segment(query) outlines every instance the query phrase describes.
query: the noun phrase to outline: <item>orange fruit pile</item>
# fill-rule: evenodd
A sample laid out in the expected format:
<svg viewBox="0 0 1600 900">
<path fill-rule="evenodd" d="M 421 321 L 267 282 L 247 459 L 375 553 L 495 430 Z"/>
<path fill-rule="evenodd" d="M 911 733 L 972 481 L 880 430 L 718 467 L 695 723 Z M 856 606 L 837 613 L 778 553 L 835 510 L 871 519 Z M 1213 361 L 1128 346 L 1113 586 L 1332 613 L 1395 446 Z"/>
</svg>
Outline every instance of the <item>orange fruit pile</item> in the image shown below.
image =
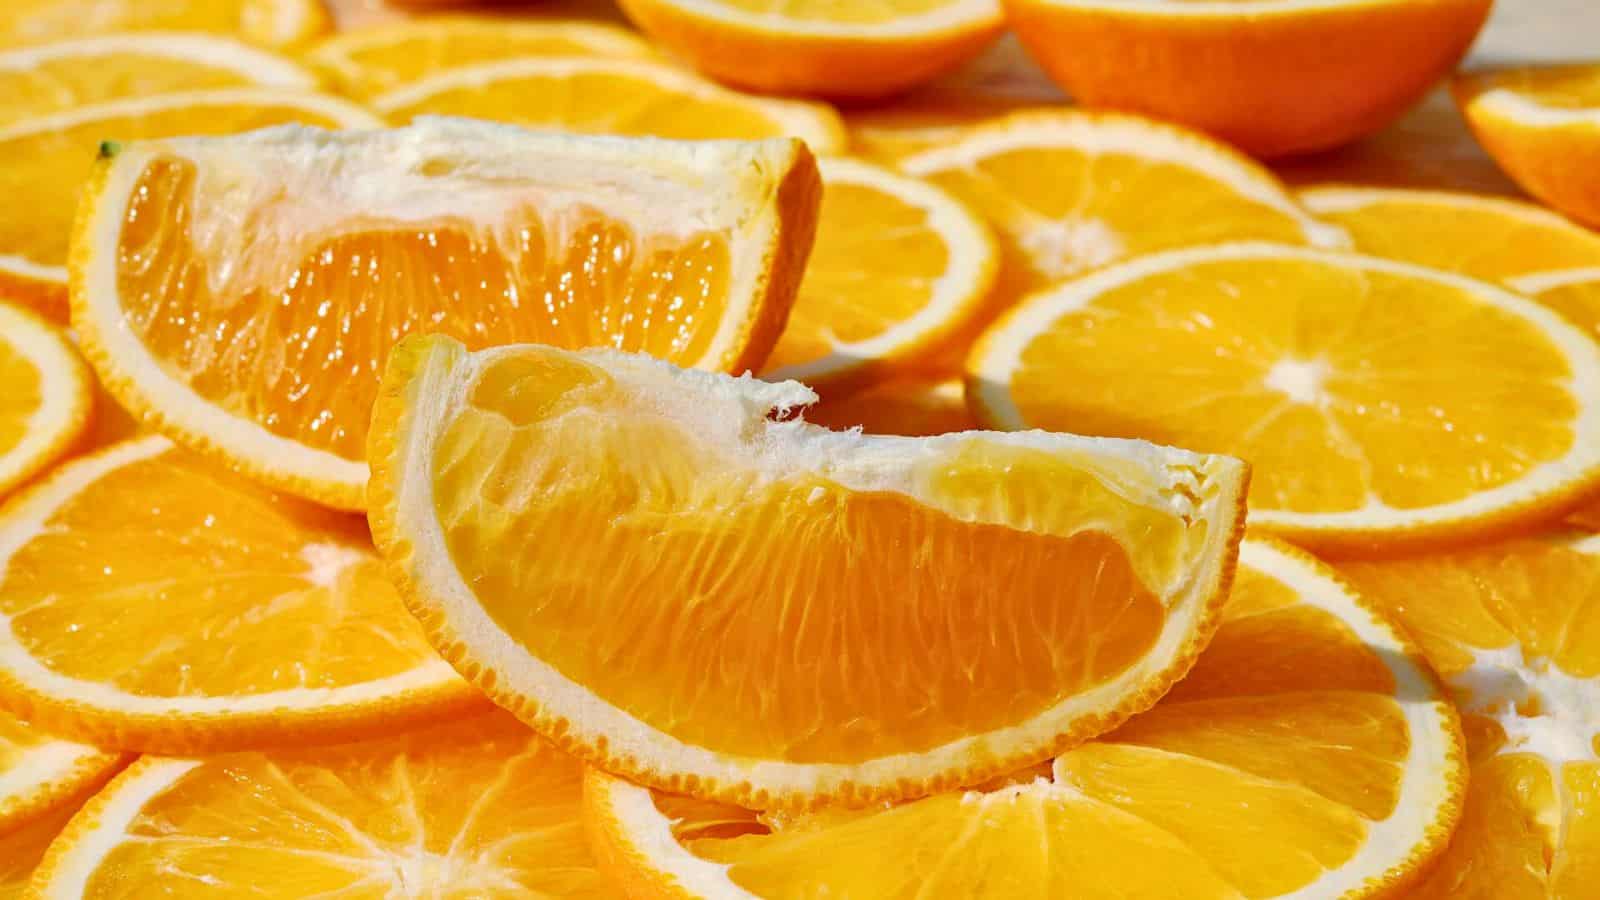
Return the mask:
<svg viewBox="0 0 1600 900">
<path fill-rule="evenodd" d="M 0 898 L 163 897 L 1093 898 L 1583 900 L 1600 880 L 1600 238 L 1600 64 L 1466 72 L 1451 82 L 1464 126 L 1538 203 L 1403 185 L 1284 184 L 1276 158 L 1344 145 L 1383 128 L 1454 71 L 1488 14 L 1489 0 L 851 0 L 624 0 L 602 18 L 316 0 L 14 0 L 0 19 L 0 417 Z"/>
</svg>

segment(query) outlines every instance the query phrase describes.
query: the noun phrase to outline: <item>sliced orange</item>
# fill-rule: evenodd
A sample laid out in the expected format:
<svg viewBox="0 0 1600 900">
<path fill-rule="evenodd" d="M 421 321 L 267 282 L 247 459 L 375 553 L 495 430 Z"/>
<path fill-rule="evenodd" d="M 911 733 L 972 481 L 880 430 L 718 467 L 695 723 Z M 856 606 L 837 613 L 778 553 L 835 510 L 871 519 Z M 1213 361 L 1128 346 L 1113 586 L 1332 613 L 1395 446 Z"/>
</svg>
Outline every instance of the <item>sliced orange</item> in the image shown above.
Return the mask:
<svg viewBox="0 0 1600 900">
<path fill-rule="evenodd" d="M 1591 174 L 1600 169 L 1600 63 L 1578 65 L 1520 68 L 1459 76 L 1454 83 L 1456 101 L 1481 144 L 1509 176 L 1532 195 L 1577 220 L 1600 229 L 1600 184 Z"/>
<path fill-rule="evenodd" d="M 1463 715 L 1472 770 L 1465 817 L 1439 867 L 1413 896 L 1425 900 L 1572 900 L 1593 896 L 1600 879 L 1600 536 L 1557 533 L 1432 556 L 1340 566 L 1370 597 L 1392 610 L 1410 630 L 1455 697 Z"/>
<path fill-rule="evenodd" d="M 8 713 L 0 712 L 0 897 L 7 882 L 17 880 L 5 870 L 9 837 L 32 823 L 47 819 L 82 802 L 131 758 L 123 755 L 52 737 L 27 722 Z"/>
<path fill-rule="evenodd" d="M 109 0 L 7 0 L 0 12 L 0 46 L 28 44 L 107 33 L 159 30 L 231 34 L 264 46 L 281 47 L 300 43 L 331 27 L 331 21 L 321 0 Z"/>
<path fill-rule="evenodd" d="M 53 842 L 76 811 L 76 807 L 69 806 L 63 810 L 52 813 L 0 837 L 0 900 L 25 900 L 27 889 L 37 866 Z"/>
<path fill-rule="evenodd" d="M 967 408 L 961 376 L 939 372 L 900 375 L 864 386 L 856 390 L 827 395 L 805 411 L 805 420 L 835 430 L 859 428 L 870 434 L 912 436 L 931 436 L 980 428 Z"/>
<path fill-rule="evenodd" d="M 1544 305 L 1558 312 L 1574 324 L 1600 339 L 1600 266 L 1566 269 L 1522 275 L 1508 279 L 1509 285 L 1519 292 L 1536 299 Z"/>
<path fill-rule="evenodd" d="M 971 211 L 937 187 L 865 162 L 837 158 L 824 160 L 821 169 L 825 188 L 818 220 L 816 243 L 790 317 L 762 372 L 767 380 L 795 379 L 817 387 L 845 381 L 859 382 L 875 373 L 905 367 L 963 331 L 980 311 L 995 282 L 999 253 L 987 226 Z"/>
<path fill-rule="evenodd" d="M 575 21 L 528 21 L 482 16 L 438 16 L 398 21 L 339 33 L 322 41 L 305 53 L 306 59 L 329 76 L 342 92 L 357 97 L 372 97 L 447 68 L 523 56 L 588 55 L 641 58 L 655 55 L 649 45 L 627 29 L 595 23 Z"/>
<path fill-rule="evenodd" d="M 852 151 L 891 164 L 910 156 L 956 142 L 974 127 L 994 122 L 1008 115 L 1025 112 L 1037 113 L 1058 111 L 1039 98 L 981 97 L 936 95 L 928 98 L 916 96 L 889 104 L 847 110 L 843 113 L 850 136 Z"/>
<path fill-rule="evenodd" d="M 755 139 L 787 136 L 803 139 L 815 153 L 842 152 L 848 140 L 842 123 L 833 109 L 817 103 L 756 97 L 737 93 L 662 62 L 589 56 L 513 58 L 445 70 L 371 99 L 373 107 L 395 123 L 406 123 L 421 115 L 463 116 L 589 134 L 608 134 L 686 139 Z"/>
<path fill-rule="evenodd" d="M 0 302 L 0 498 L 48 467 L 80 440 L 91 420 L 94 378 L 67 336 L 33 314 L 11 304 Z"/>
<path fill-rule="evenodd" d="M 51 732 L 111 747 L 161 753 L 333 739 L 375 733 L 471 707 L 481 700 L 432 650 L 385 578 L 360 520 L 275 494 L 214 469 L 160 437 L 145 437 L 74 460 L 0 509 L 0 702 Z"/>
<path fill-rule="evenodd" d="M 183 759 L 144 757 L 120 775 L 70 822 L 39 868 L 31 890 L 37 898 L 107 897 L 130 889 L 170 896 L 354 897 L 359 898 L 424 897 L 442 900 L 525 897 L 600 898 L 608 896 L 586 845 L 581 825 L 581 768 L 503 713 L 497 712 L 416 732 L 339 746 Z"/>
<path fill-rule="evenodd" d="M 68 245 L 76 202 L 94 164 L 96 148 L 105 140 L 143 139 L 178 134 L 224 134 L 289 122 L 338 127 L 377 124 L 369 113 L 343 100 L 299 91 L 256 88 L 207 91 L 138 98 L 84 107 L 0 126 L 0 193 L 9 199 L 0 210 L 0 290 L 55 317 L 65 315 Z"/>
<path fill-rule="evenodd" d="M 664 46 L 716 79 L 757 91 L 853 98 L 883 97 L 924 82 L 974 56 L 1003 32 L 1006 23 L 996 0 L 726 0 L 620 0 L 631 21 Z"/>
<path fill-rule="evenodd" d="M 1180 897 L 1190 900 L 1392 897 L 1404 890 L 1442 849 L 1460 812 L 1466 777 L 1459 720 L 1421 659 L 1400 633 L 1325 567 L 1287 546 L 1246 539 L 1240 553 L 1239 577 L 1219 632 L 1188 678 L 1152 710 L 1038 768 L 969 792 L 945 794 L 886 809 L 754 818 L 657 794 L 591 768 L 585 776 L 585 822 L 602 869 L 627 897 L 704 898 L 850 897 L 865 900 L 885 898 Z"/>
<path fill-rule="evenodd" d="M 470 353 L 452 339 L 428 336 L 397 347 L 374 415 L 370 520 L 397 584 L 445 657 L 501 704 L 569 751 L 658 786 L 754 805 L 811 806 L 830 800 L 864 803 L 974 783 L 1091 737 L 1150 704 L 1185 671 L 1209 636 L 1229 584 L 1247 471 L 1239 461 L 1139 443 L 1095 441 L 1066 435 L 969 433 L 942 439 L 875 437 L 827 431 L 793 416 L 816 396 L 797 382 L 771 383 L 683 370 L 645 356 L 518 345 Z"/>
<path fill-rule="evenodd" d="M 968 401 L 985 424 L 1007 428 L 1075 429 L 1084 433 L 1146 439 L 1241 456 L 1255 464 L 1250 521 L 1332 553 L 1374 552 L 1501 534 L 1566 513 L 1600 485 L 1600 344 L 1537 303 L 1492 285 L 1444 272 L 1374 257 L 1247 242 L 1145 256 L 1032 296 L 986 333 L 967 362 Z"/>
<path fill-rule="evenodd" d="M 788 313 L 814 233 L 819 184 L 813 157 L 796 140 L 709 144 L 574 137 L 477 122 L 435 119 L 401 130 L 342 133 L 288 128 L 223 140 L 179 139 L 128 144 L 103 156 L 83 204 L 74 245 L 73 316 L 92 362 L 114 396 L 176 439 L 282 489 L 341 508 L 362 509 L 367 475 L 365 444 L 371 407 L 388 349 L 410 330 L 441 331 L 482 345 L 519 340 L 643 350 L 688 365 L 738 372 L 761 365 Z"/>
<path fill-rule="evenodd" d="M 1493 0 L 1202 0 L 1198 2 L 1128 2 L 1124 0 L 1003 0 L 1013 28 L 1041 66 L 1080 103 L 1156 116 L 1211 133 L 1257 156 L 1282 156 L 1332 148 L 1382 128 L 1423 97 L 1464 56 L 1489 14 Z"/>
</svg>

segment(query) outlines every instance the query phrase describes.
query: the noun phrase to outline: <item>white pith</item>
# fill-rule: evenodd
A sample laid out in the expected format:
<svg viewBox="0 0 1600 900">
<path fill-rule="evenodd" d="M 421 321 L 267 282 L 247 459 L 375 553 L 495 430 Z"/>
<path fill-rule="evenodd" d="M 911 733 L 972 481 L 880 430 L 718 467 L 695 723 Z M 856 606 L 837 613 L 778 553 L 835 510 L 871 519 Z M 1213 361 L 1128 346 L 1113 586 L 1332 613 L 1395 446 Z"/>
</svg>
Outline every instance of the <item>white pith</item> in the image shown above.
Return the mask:
<svg viewBox="0 0 1600 900">
<path fill-rule="evenodd" d="M 1569 392 L 1578 401 L 1579 413 L 1571 425 L 1574 439 L 1567 455 L 1540 463 L 1516 480 L 1451 502 L 1403 510 L 1371 497 L 1361 509 L 1337 512 L 1306 512 L 1252 508 L 1249 515 L 1253 523 L 1310 530 L 1366 529 L 1400 530 L 1467 520 L 1558 493 L 1600 466 L 1600 404 L 1592 401 L 1600 396 L 1600 351 L 1587 335 L 1535 301 L 1474 279 L 1407 263 L 1373 257 L 1258 242 L 1191 247 L 1140 257 L 1030 296 L 987 333 L 967 362 L 982 407 L 1005 428 L 1029 427 L 1010 394 L 1011 378 L 1022 367 L 1022 355 L 1034 338 L 1047 331 L 1056 320 L 1091 306 L 1100 295 L 1153 275 L 1209 262 L 1252 259 L 1317 261 L 1346 270 L 1368 270 L 1453 286 L 1502 312 L 1527 320 L 1542 333 L 1572 371 Z"/>
<path fill-rule="evenodd" d="M 1003 20 L 998 0 L 950 0 L 936 9 L 912 15 L 902 15 L 885 22 L 838 22 L 820 18 L 784 14 L 780 12 L 756 12 L 735 7 L 713 0 L 660 0 L 662 3 L 709 20 L 782 36 L 803 36 L 857 41 L 878 38 L 912 38 L 944 32 L 970 30 L 986 27 Z M 803 2 L 774 5 L 804 6 Z"/>
<path fill-rule="evenodd" d="M 506 20 L 463 16 L 400 21 L 341 33 L 320 43 L 305 56 L 308 60 L 353 74 L 361 73 L 361 64 L 352 57 L 375 47 L 384 47 L 406 40 L 430 38 L 444 39 L 463 34 L 485 34 L 513 40 L 519 38 L 560 38 L 584 45 L 596 52 L 620 55 L 643 56 L 653 53 L 649 44 L 623 29 L 593 23 L 574 21 L 542 21 Z"/>
<path fill-rule="evenodd" d="M 14 483 L 38 465 L 41 456 L 60 446 L 68 436 L 65 432 L 86 417 L 89 401 L 87 382 L 91 376 L 65 338 L 40 321 L 0 301 L 0 343 L 29 363 L 38 374 L 40 398 L 39 405 L 28 417 L 22 439 L 8 451 L 0 454 L 0 486 Z"/>
<path fill-rule="evenodd" d="M 84 778 L 86 767 L 97 761 L 108 762 L 116 757 L 92 746 L 61 740 L 51 739 L 22 750 L 19 758 L 0 770 L 0 812 L 13 804 L 23 803 L 45 791 L 69 789 L 73 783 Z"/>
<path fill-rule="evenodd" d="M 524 79 L 559 79 L 582 75 L 601 75 L 633 80 L 642 90 L 669 91 L 689 99 L 733 104 L 764 115 L 786 135 L 803 139 L 816 154 L 844 152 L 848 140 L 837 114 L 822 105 L 801 101 L 775 99 L 738 93 L 673 66 L 644 59 L 571 56 L 550 56 L 509 59 L 451 68 L 374 97 L 369 103 L 378 113 L 392 119 L 407 108 L 426 104 L 430 98 L 445 92 L 479 89 L 496 83 Z"/>
<path fill-rule="evenodd" d="M 226 37 L 187 32 L 142 32 L 129 34 L 117 34 L 54 42 L 0 53 L 0 72 L 10 71 L 25 72 L 45 62 L 77 59 L 91 66 L 95 58 L 121 54 L 165 58 L 227 70 L 258 86 L 308 90 L 316 90 L 319 82 L 313 74 L 287 58 Z"/>
<path fill-rule="evenodd" d="M 1519 292 L 1536 296 L 1558 289 L 1580 284 L 1595 283 L 1600 284 L 1600 266 L 1571 269 L 1563 269 L 1532 273 L 1507 279 L 1507 284 Z"/>
<path fill-rule="evenodd" d="M 1434 685 L 1413 659 L 1391 625 L 1360 606 L 1344 587 L 1307 562 L 1268 543 L 1246 539 L 1241 546 L 1240 563 L 1293 588 L 1303 602 L 1333 614 L 1349 627 L 1387 667 L 1395 680 L 1395 701 L 1405 717 L 1411 740 L 1411 753 L 1404 766 L 1394 811 L 1387 819 L 1371 823 L 1365 842 L 1353 857 L 1306 886 L 1281 896 L 1285 900 L 1322 900 L 1350 895 L 1374 880 L 1399 874 L 1428 838 L 1442 839 L 1444 808 L 1453 794 L 1452 779 L 1463 779 L 1449 705 L 1443 698 L 1424 700 L 1435 693 Z M 600 789 L 591 799 L 606 818 L 621 826 L 612 834 L 627 850 L 640 855 L 651 870 L 667 877 L 692 897 L 708 900 L 749 900 L 755 896 L 733 882 L 727 873 L 732 866 L 714 863 L 694 855 L 671 835 L 671 820 L 654 804 L 649 790 L 610 775 L 599 775 L 590 781 Z M 1043 792 L 1061 803 L 1094 802 L 1068 785 L 1036 778 L 1032 783 L 1008 786 L 996 792 Z M 989 794 L 968 792 L 974 803 Z M 1028 841 L 1029 835 L 1011 835 L 1011 841 Z"/>
<path fill-rule="evenodd" d="M 1539 101 L 1537 95 L 1502 87 L 1488 90 L 1474 97 L 1468 106 L 1469 110 L 1507 118 L 1529 126 L 1554 128 L 1576 125 L 1600 126 L 1600 106 L 1575 108 L 1545 105 Z"/>
</svg>

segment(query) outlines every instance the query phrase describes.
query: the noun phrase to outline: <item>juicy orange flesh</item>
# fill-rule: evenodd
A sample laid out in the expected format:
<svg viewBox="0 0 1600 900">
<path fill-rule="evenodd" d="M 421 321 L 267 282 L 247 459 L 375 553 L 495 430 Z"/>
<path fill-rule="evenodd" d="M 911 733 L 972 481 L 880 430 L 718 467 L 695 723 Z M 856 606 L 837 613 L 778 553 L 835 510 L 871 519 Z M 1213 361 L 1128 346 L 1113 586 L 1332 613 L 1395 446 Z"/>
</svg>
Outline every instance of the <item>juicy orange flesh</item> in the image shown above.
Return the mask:
<svg viewBox="0 0 1600 900">
<path fill-rule="evenodd" d="M 675 819 L 674 833 L 695 855 L 731 866 L 729 877 L 761 897 L 1092 896 L 1272 897 L 1298 889 L 1349 860 L 1365 840 L 1372 823 L 1393 813 L 1411 739 L 1394 692 L 1394 680 L 1373 678 L 1374 668 L 1388 672 L 1371 647 L 1360 645 L 1367 658 L 1350 670 L 1339 660 L 1307 656 L 1300 682 L 1279 688 L 1270 683 L 1235 685 L 1226 676 L 1249 670 L 1262 644 L 1232 635 L 1263 617 L 1293 612 L 1317 624 L 1281 641 L 1310 649 L 1319 639 L 1346 644 L 1354 634 L 1332 614 L 1302 603 L 1287 586 L 1243 565 L 1218 640 L 1199 660 L 1200 675 L 1220 692 L 1167 699 L 1113 733 L 1059 757 L 1052 768 L 984 791 L 942 795 L 885 810 L 804 816 L 752 828 L 735 812 L 657 797 L 657 807 Z"/>
<path fill-rule="evenodd" d="M 476 347 L 513 342 L 535 342 L 569 347 L 612 346 L 686 363 L 698 362 L 714 339 L 728 295 L 731 258 L 726 234 L 707 232 L 681 237 L 643 234 L 591 207 L 548 213 L 527 206 L 493 230 L 454 217 L 431 224 L 365 223 L 293 245 L 268 283 L 226 284 L 214 292 L 210 266 L 191 242 L 195 169 L 189 161 L 164 159 L 151 162 L 132 192 L 118 249 L 119 292 L 128 324 L 167 371 L 210 401 L 287 438 L 353 460 L 363 459 L 372 403 L 389 349 L 412 330 L 450 334 Z"/>
<path fill-rule="evenodd" d="M 799 21 L 857 25 L 868 25 L 892 23 L 901 18 L 934 12 L 951 6 L 950 0 L 799 0 L 716 0 L 721 6 L 747 13 L 775 15 Z"/>
<path fill-rule="evenodd" d="M 1019 722 L 1120 672 L 1147 652 L 1163 626 L 1166 608 L 1136 572 L 1164 585 L 1203 547 L 1206 522 L 1187 523 L 1163 509 L 1130 507 L 1089 469 L 974 445 L 928 464 L 927 490 L 959 518 L 899 493 L 853 490 L 807 470 L 766 477 L 655 407 L 651 396 L 622 388 L 606 371 L 574 356 L 529 350 L 486 363 L 459 416 L 446 426 L 433 451 L 433 498 L 453 561 L 489 615 L 531 654 L 656 729 L 716 751 L 803 762 L 847 761 L 933 747 L 958 737 Z M 1029 521 L 1033 532 L 988 523 Z M 1072 520 L 1104 527 L 1069 532 Z M 1136 562 L 1123 547 L 1141 548 Z"/>
<path fill-rule="evenodd" d="M 950 250 L 929 222 L 928 212 L 877 188 L 852 182 L 830 181 L 824 190 L 814 248 L 786 328 L 766 364 L 766 371 L 817 360 L 845 345 L 876 337 L 921 311 L 930 300 L 935 282 L 950 264 Z"/>
<path fill-rule="evenodd" d="M 332 891 L 353 899 L 422 896 L 442 898 L 608 897 L 590 856 L 580 825 L 580 767 L 503 714 L 496 713 L 428 731 L 358 744 L 296 752 L 227 755 L 210 758 L 147 801 L 125 831 L 128 839 L 114 847 L 89 875 L 85 898 L 124 897 L 129 884 L 170 883 L 182 897 L 248 893 L 269 898 L 299 898 Z"/>
<path fill-rule="evenodd" d="M 838 396 L 826 396 L 804 412 L 806 420 L 836 430 L 860 427 L 868 434 L 912 436 L 931 436 L 980 428 L 966 406 L 962 384 L 959 378 L 911 375 L 872 384 L 862 389 Z"/>
<path fill-rule="evenodd" d="M 33 872 L 55 838 L 75 810 L 71 808 L 45 816 L 0 837 L 0 900 L 21 900 Z"/>
<path fill-rule="evenodd" d="M 262 0 L 165 0 L 157 4 L 138 0 L 99 0 L 88 5 L 50 0 L 8 0 L 0 10 L 0 46 L 20 45 L 120 31 L 151 30 L 200 31 L 218 33 L 250 32 L 262 27 L 264 18 L 275 14 L 270 7 L 293 5 L 289 3 L 267 3 Z"/>
<path fill-rule="evenodd" d="M 0 121 L 11 122 L 95 103 L 173 92 L 247 86 L 256 83 L 235 69 L 162 54 L 125 50 L 113 54 L 45 59 L 26 69 L 0 70 Z"/>
<path fill-rule="evenodd" d="M 462 116 L 579 133 L 658 137 L 677 139 L 754 139 L 787 136 L 783 125 L 742 97 L 693 96 L 655 82 L 649 76 L 607 71 L 541 75 L 532 74 L 495 81 L 482 86 L 468 86 L 437 91 L 416 102 L 387 112 L 390 120 L 402 124 L 420 115 Z"/>
<path fill-rule="evenodd" d="M 11 344 L 0 337 L 0 385 L 3 389 L 3 396 L 0 400 L 0 457 L 18 447 L 27 435 L 32 418 L 43 402 L 43 387 L 38 369 Z"/>
<path fill-rule="evenodd" d="M 297 688 L 333 688 L 400 674 L 438 659 L 384 575 L 360 519 L 338 515 L 270 493 L 208 467 L 183 451 L 169 450 L 113 470 L 64 503 L 14 555 L 0 582 L 0 605 L 14 637 L 31 658 L 59 675 L 112 686 L 140 696 L 193 697 L 248 694 Z"/>
<path fill-rule="evenodd" d="M 339 53 L 331 58 L 313 53 L 312 60 L 326 62 L 345 93 L 360 97 L 370 97 L 444 69 L 524 56 L 592 55 L 603 49 L 580 38 L 547 30 L 524 30 L 504 22 L 487 21 L 469 28 L 445 24 L 436 28 L 426 25 L 396 35 L 393 39 L 362 46 L 341 47 Z M 606 55 L 616 52 L 621 45 L 608 44 L 603 48 Z"/>
<path fill-rule="evenodd" d="M 1571 450 L 1577 407 L 1566 383 L 1571 374 L 1561 354 L 1528 322 L 1482 303 L 1460 289 L 1419 278 L 1307 260 L 1253 258 L 1198 263 L 1112 288 L 1053 322 L 1025 346 L 1009 394 L 1030 427 L 1129 437 L 1244 457 L 1255 465 L 1250 499 L 1257 508 L 1306 512 L 1339 512 L 1360 509 L 1375 500 L 1403 510 L 1445 503 L 1511 482 Z"/>
<path fill-rule="evenodd" d="M 289 123 L 335 128 L 340 124 L 318 113 L 288 105 L 249 106 L 201 105 L 164 110 L 133 117 L 108 117 L 92 119 L 62 130 L 31 131 L 0 139 L 0 194 L 9 199 L 0 215 L 0 255 L 15 255 L 39 265 L 64 266 L 78 197 L 92 167 L 97 147 L 105 140 L 132 140 L 185 135 L 224 135 Z"/>
<path fill-rule="evenodd" d="M 1563 109 L 1591 109 L 1600 107 L 1600 66 L 1588 64 L 1524 68 L 1476 76 L 1471 79 L 1475 86 L 1483 89 L 1504 88 L 1527 96 L 1544 106 Z"/>
</svg>

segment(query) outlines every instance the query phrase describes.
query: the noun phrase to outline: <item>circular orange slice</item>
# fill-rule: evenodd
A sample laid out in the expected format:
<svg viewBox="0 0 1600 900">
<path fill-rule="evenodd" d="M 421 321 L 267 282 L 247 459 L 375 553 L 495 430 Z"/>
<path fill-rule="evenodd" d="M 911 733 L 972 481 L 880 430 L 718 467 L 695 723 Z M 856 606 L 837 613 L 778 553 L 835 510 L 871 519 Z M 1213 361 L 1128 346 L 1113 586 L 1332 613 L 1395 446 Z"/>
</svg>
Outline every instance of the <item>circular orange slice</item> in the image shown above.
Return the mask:
<svg viewBox="0 0 1600 900">
<path fill-rule="evenodd" d="M 371 408 L 388 349 L 409 331 L 450 333 L 479 345 L 521 340 L 646 351 L 685 365 L 740 372 L 761 365 L 788 313 L 814 233 L 819 181 L 813 157 L 795 140 L 711 144 L 552 135 L 482 122 L 431 119 L 402 130 L 335 133 L 291 127 L 221 140 L 174 139 L 125 144 L 102 158 L 78 219 L 72 280 L 75 322 L 93 366 L 118 400 L 183 443 L 281 489 L 347 510 L 363 508 L 367 475 L 365 444 Z"/>
<path fill-rule="evenodd" d="M 94 377 L 66 335 L 26 310 L 0 301 L 0 498 L 6 495 L 52 464 L 78 442 L 91 423 Z"/>
<path fill-rule="evenodd" d="M 232 34 L 261 45 L 283 47 L 298 44 L 329 28 L 332 22 L 321 0 L 93 0 L 89 2 L 54 0 L 8 0 L 0 13 L 0 46 L 27 44 L 99 34 L 157 30 Z"/>
<path fill-rule="evenodd" d="M 360 520 L 275 494 L 212 468 L 162 438 L 146 436 L 73 460 L 0 510 L 0 702 L 51 732 L 110 746 L 154 753 L 337 739 L 370 734 L 474 706 L 481 700 L 433 651 L 387 581 Z"/>
<path fill-rule="evenodd" d="M 144 757 L 125 771 L 73 818 L 38 869 L 31 896 L 54 899 L 98 896 L 136 884 L 142 890 L 181 895 L 196 890 L 224 897 L 269 891 L 280 896 L 421 897 L 456 900 L 537 896 L 597 900 L 608 895 L 586 845 L 581 825 L 581 768 L 503 713 L 497 712 L 432 728 L 348 745 L 182 759 Z"/>
<path fill-rule="evenodd" d="M 656 786 L 757 805 L 808 807 L 828 801 L 867 803 L 973 783 L 1089 738 L 1150 704 L 1184 672 L 1211 633 L 1232 569 L 1247 471 L 1237 460 L 1142 444 L 1053 435 L 963 434 L 941 439 L 870 437 L 811 426 L 793 414 L 816 397 L 804 386 L 682 370 L 644 356 L 521 345 L 469 352 L 454 340 L 429 336 L 396 348 L 374 418 L 370 520 L 394 578 L 441 653 L 491 696 L 565 749 Z"/>
<path fill-rule="evenodd" d="M 967 361 L 968 400 L 983 423 L 1004 428 L 1074 429 L 1089 434 L 1141 438 L 1241 456 L 1255 465 L 1250 521 L 1327 551 L 1368 553 L 1500 534 L 1566 514 L 1600 483 L 1600 345 L 1534 301 L 1462 276 L 1379 258 L 1248 242 L 1148 255 L 1036 294 L 986 333 Z"/>
<path fill-rule="evenodd" d="M 585 776 L 585 822 L 602 868 L 626 897 L 716 900 L 810 896 L 1021 898 L 1039 897 L 1362 898 L 1400 895 L 1441 851 L 1461 811 L 1466 775 L 1459 719 L 1410 643 L 1327 568 L 1287 546 L 1247 538 L 1241 549 L 1238 579 L 1219 631 L 1189 677 L 1150 711 L 1044 765 L 968 792 L 944 794 L 889 808 L 795 816 L 754 815 L 657 794 L 591 768 Z"/>
</svg>

